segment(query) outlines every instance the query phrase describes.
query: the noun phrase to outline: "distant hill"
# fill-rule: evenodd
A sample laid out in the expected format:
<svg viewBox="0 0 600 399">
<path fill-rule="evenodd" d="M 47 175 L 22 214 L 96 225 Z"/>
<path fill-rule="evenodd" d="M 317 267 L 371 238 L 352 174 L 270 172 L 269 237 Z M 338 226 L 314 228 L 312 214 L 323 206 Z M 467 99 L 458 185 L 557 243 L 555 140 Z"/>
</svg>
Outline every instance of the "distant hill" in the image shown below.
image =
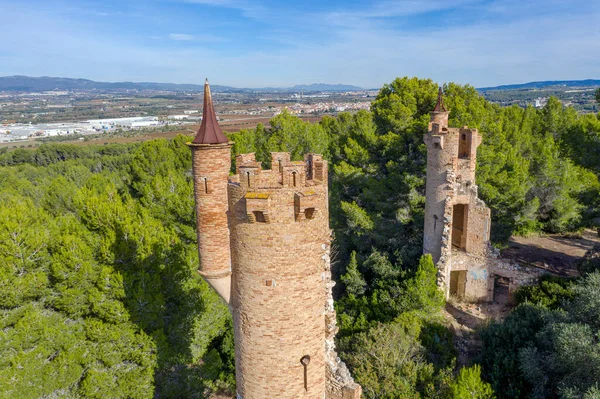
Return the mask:
<svg viewBox="0 0 600 399">
<path fill-rule="evenodd" d="M 171 91 L 203 91 L 203 85 L 193 84 L 156 83 L 152 82 L 98 82 L 86 79 L 82 79 L 49 77 L 7 76 L 5 77 L 0 77 L 0 91 L 26 91 L 31 92 L 61 90 L 148 90 Z M 296 92 L 300 91 L 311 92 L 323 91 L 332 92 L 362 90 L 360 87 L 348 85 L 338 84 L 333 85 L 329 84 L 318 83 L 309 85 L 298 85 L 288 88 L 260 88 L 256 89 L 244 88 L 236 88 L 227 86 L 211 85 L 212 92 L 254 92 L 259 91 Z"/>
<path fill-rule="evenodd" d="M 68 90 L 158 90 L 181 91 L 199 91 L 203 90 L 203 85 L 142 82 L 99 82 L 83 79 L 48 77 L 8 76 L 6 77 L 0 77 L 0 90 L 7 91 L 35 91 Z M 216 91 L 226 91 L 237 90 L 231 87 L 214 85 L 210 87 Z"/>
<path fill-rule="evenodd" d="M 476 90 L 483 91 L 504 90 L 527 89 L 536 89 L 549 87 L 554 86 L 579 87 L 590 86 L 600 86 L 600 80 L 587 79 L 585 80 L 574 80 L 552 81 L 546 81 L 532 82 L 520 84 L 504 85 L 493 87 L 489 87 L 479 88 Z"/>
</svg>

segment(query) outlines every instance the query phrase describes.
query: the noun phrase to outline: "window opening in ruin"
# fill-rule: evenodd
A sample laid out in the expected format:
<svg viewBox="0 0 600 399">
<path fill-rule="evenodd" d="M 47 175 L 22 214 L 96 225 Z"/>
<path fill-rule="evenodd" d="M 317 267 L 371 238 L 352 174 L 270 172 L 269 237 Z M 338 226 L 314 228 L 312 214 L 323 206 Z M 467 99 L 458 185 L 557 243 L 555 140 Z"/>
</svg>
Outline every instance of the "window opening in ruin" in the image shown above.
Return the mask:
<svg viewBox="0 0 600 399">
<path fill-rule="evenodd" d="M 458 155 L 459 159 L 469 159 L 470 157 L 470 147 L 468 139 L 466 134 L 461 134 L 459 142 L 459 151 Z"/>
<path fill-rule="evenodd" d="M 313 219 L 315 215 L 315 208 L 306 208 L 304 212 L 305 214 L 306 219 Z"/>
<path fill-rule="evenodd" d="M 278 159 L 279 172 L 282 172 L 283 169 L 282 164 L 282 160 L 280 159 Z"/>
<path fill-rule="evenodd" d="M 250 172 L 246 172 L 247 174 L 247 184 L 249 188 L 250 186 Z"/>
<path fill-rule="evenodd" d="M 438 216 L 437 215 L 433 215 L 434 221 L 434 232 L 435 232 L 437 225 Z"/>
<path fill-rule="evenodd" d="M 204 178 L 204 189 L 205 193 L 208 193 L 208 187 L 207 178 Z"/>
<path fill-rule="evenodd" d="M 489 234 L 490 236 L 489 227 L 489 219 L 486 218 L 484 224 L 484 239 L 487 241 L 489 241 Z"/>
<path fill-rule="evenodd" d="M 261 211 L 253 211 L 253 214 L 256 222 L 259 223 L 266 223 L 266 221 L 264 213 Z"/>
<path fill-rule="evenodd" d="M 452 246 L 462 250 L 466 250 L 467 232 L 468 210 L 468 205 L 464 204 L 457 204 L 453 206 L 452 229 Z"/>
<path fill-rule="evenodd" d="M 294 187 L 298 186 L 297 185 L 297 172 L 292 172 L 293 186 Z"/>
<path fill-rule="evenodd" d="M 467 270 L 461 270 L 459 271 L 451 271 L 450 280 L 450 295 L 454 296 L 458 298 L 465 298 L 466 280 L 466 276 Z"/>
<path fill-rule="evenodd" d="M 301 359 L 300 361 L 304 368 L 304 387 L 307 392 L 308 390 L 308 376 L 307 369 L 310 362 L 310 356 L 308 355 L 304 355 Z"/>
<path fill-rule="evenodd" d="M 498 276 L 494 276 L 494 288 L 493 301 L 499 303 L 503 304 L 508 303 L 509 299 L 509 293 L 510 279 L 506 277 Z"/>
</svg>

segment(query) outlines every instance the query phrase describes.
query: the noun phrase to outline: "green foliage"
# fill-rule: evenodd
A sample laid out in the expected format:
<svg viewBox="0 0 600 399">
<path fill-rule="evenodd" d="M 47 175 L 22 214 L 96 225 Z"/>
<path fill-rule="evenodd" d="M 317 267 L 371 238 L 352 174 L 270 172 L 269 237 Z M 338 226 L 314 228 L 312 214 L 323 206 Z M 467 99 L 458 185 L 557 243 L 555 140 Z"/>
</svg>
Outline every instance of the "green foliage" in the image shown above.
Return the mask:
<svg viewBox="0 0 600 399">
<path fill-rule="evenodd" d="M 30 163 L 3 168 L 0 174 L 0 279 L 0 358 L 0 397 L 38 398 L 43 397 L 152 398 L 207 397 L 215 388 L 232 386 L 232 348 L 227 308 L 197 273 L 197 256 L 194 229 L 190 152 L 185 145 L 185 136 L 170 141 L 160 140 L 139 145 L 132 153 L 130 146 L 108 146 L 80 151 L 65 145 L 50 145 L 31 152 Z M 216 350 L 222 360 L 212 372 L 204 366 Z"/>
<path fill-rule="evenodd" d="M 490 385 L 481 379 L 481 369 L 479 365 L 475 365 L 475 366 L 467 368 L 466 367 L 461 369 L 455 381 L 450 384 L 451 396 L 452 399 L 492 399 L 495 397 L 492 389 Z"/>
<path fill-rule="evenodd" d="M 597 335 L 600 327 L 600 273 L 594 272 L 565 287 L 569 294 L 560 293 L 565 299 L 560 308 L 554 303 L 555 311 L 538 305 L 521 304 L 503 323 L 494 323 L 482 332 L 483 343 L 482 357 L 485 374 L 500 397 L 567 398 L 592 397 L 597 393 L 600 382 L 600 348 Z"/>
<path fill-rule="evenodd" d="M 341 282 L 344 284 L 346 292 L 351 295 L 357 296 L 361 296 L 365 293 L 366 283 L 361 273 L 358 269 L 358 265 L 356 257 L 356 252 L 352 252 L 349 263 L 346 269 L 346 273 L 340 277 Z"/>
<path fill-rule="evenodd" d="M 313 124 L 305 122 L 285 110 L 270 121 L 270 129 L 265 129 L 263 125 L 259 124 L 256 129 L 245 130 L 227 135 L 234 142 L 232 164 L 236 155 L 255 151 L 257 160 L 262 162 L 265 166 L 270 167 L 271 158 L 269 152 L 289 152 L 292 160 L 302 160 L 305 154 L 310 152 L 322 154 L 327 158 L 329 157 L 329 141 L 330 137 L 325 131 L 320 124 Z"/>
<path fill-rule="evenodd" d="M 362 386 L 366 398 L 416 398 L 420 397 L 417 386 L 422 386 L 433 378 L 434 371 L 432 366 L 426 362 L 423 347 L 419 344 L 413 331 L 407 330 L 401 323 L 391 323 L 376 326 L 366 332 L 357 334 L 342 345 L 343 359 L 352 370 L 355 378 Z"/>
<path fill-rule="evenodd" d="M 407 311 L 412 310 L 422 311 L 426 314 L 433 314 L 444 306 L 445 302 L 443 292 L 437 287 L 437 269 L 430 254 L 426 254 L 421 257 L 415 276 L 404 281 L 404 292 L 402 296 L 403 303 L 402 308 Z"/>
<path fill-rule="evenodd" d="M 552 309 L 556 309 L 562 306 L 565 301 L 572 299 L 574 295 L 573 288 L 574 282 L 572 279 L 568 279 L 547 275 L 541 277 L 538 285 L 521 286 L 515 293 L 515 298 L 518 303 L 531 303 Z"/>
</svg>

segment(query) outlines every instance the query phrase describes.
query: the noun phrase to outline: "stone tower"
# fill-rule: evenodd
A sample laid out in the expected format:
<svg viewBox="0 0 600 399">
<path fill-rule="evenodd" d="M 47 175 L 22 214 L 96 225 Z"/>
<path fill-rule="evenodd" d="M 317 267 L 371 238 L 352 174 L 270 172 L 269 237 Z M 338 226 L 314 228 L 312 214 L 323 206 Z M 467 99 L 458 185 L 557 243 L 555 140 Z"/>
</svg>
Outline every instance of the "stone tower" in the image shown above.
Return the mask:
<svg viewBox="0 0 600 399">
<path fill-rule="evenodd" d="M 337 330 L 331 290 L 333 286 L 329 262 L 330 236 L 328 208 L 327 163 L 319 154 L 306 154 L 304 161 L 292 162 L 288 153 L 271 153 L 271 169 L 264 170 L 253 154 L 237 155 L 235 175 L 228 177 L 231 145 L 218 126 L 207 82 L 205 86 L 204 114 L 201 126 L 192 144 L 195 191 L 200 264 L 200 273 L 230 306 L 233 315 L 235 344 L 237 397 L 243 399 L 293 399 L 300 398 L 323 399 L 360 399 L 361 391 L 335 353 L 334 337 Z"/>
<path fill-rule="evenodd" d="M 478 299 L 486 298 L 487 292 L 487 268 L 484 276 L 476 273 L 470 273 L 471 277 L 483 277 L 467 281 L 467 273 L 455 273 L 459 263 L 452 260 L 464 255 L 485 257 L 489 254 L 490 211 L 478 197 L 475 181 L 476 151 L 481 142 L 481 137 L 476 129 L 448 127 L 448 111 L 443 102 L 442 90 L 440 87 L 436 105 L 431 115 L 428 132 L 424 138 L 427 148 L 427 171 L 424 240 L 424 253 L 430 253 L 439 270 L 439 284 L 445 288 L 447 295 L 451 292 L 463 296 L 471 296 Z M 471 285 L 476 279 L 480 287 L 475 287 Z"/>
<path fill-rule="evenodd" d="M 427 171 L 424 240 L 424 253 L 431 254 L 438 269 L 438 284 L 447 296 L 452 295 L 467 301 L 494 301 L 506 296 L 510 297 L 517 287 L 534 283 L 546 271 L 522 265 L 508 259 L 502 259 L 490 244 L 491 217 L 490 210 L 483 201 L 478 198 L 478 188 L 475 181 L 476 151 L 481 142 L 481 136 L 476 129 L 448 127 L 448 110 L 444 105 L 442 91 L 440 87 L 436 105 L 431 115 L 428 132 L 424 138 L 427 148 Z"/>
<path fill-rule="evenodd" d="M 232 145 L 219 127 L 213 105 L 208 80 L 206 80 L 204 88 L 204 101 L 202 122 L 195 138 L 189 145 L 192 151 L 192 157 L 197 228 L 198 248 L 200 263 L 200 273 L 211 286 L 229 303 L 231 286 L 231 255 L 229 245 L 230 237 L 227 214 L 228 210 L 227 191 L 229 171 L 231 167 L 230 154 Z"/>
</svg>

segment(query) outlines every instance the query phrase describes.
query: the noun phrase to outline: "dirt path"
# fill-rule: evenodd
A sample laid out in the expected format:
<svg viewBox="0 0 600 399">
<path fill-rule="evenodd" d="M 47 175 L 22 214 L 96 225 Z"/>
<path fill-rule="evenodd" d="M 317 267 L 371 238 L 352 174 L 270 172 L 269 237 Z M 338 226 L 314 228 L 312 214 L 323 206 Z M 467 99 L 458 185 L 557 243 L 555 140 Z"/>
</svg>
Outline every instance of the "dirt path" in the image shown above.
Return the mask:
<svg viewBox="0 0 600 399">
<path fill-rule="evenodd" d="M 562 235 L 545 235 L 534 237 L 512 237 L 509 242 L 509 247 L 500 252 L 502 257 L 512 259 L 521 264 L 545 269 L 554 274 L 565 277 L 577 276 L 577 263 L 585 254 L 589 250 L 596 244 L 600 243 L 600 237 L 595 231 L 589 230 L 585 230 L 580 238 L 569 238 Z"/>
</svg>

